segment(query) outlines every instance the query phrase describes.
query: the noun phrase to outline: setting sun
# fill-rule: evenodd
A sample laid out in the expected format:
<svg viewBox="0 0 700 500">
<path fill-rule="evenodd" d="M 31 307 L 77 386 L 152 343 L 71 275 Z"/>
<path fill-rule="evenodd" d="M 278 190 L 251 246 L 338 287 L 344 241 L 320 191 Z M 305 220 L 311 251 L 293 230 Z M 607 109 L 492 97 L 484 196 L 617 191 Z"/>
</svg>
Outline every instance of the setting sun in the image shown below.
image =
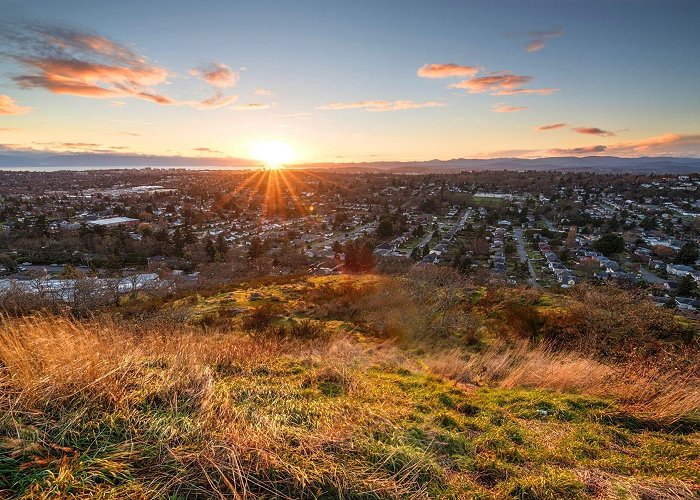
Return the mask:
<svg viewBox="0 0 700 500">
<path fill-rule="evenodd" d="M 251 149 L 251 153 L 254 158 L 265 163 L 266 168 L 279 168 L 293 161 L 296 157 L 296 153 L 292 147 L 287 143 L 274 141 L 268 141 L 255 144 Z"/>
</svg>

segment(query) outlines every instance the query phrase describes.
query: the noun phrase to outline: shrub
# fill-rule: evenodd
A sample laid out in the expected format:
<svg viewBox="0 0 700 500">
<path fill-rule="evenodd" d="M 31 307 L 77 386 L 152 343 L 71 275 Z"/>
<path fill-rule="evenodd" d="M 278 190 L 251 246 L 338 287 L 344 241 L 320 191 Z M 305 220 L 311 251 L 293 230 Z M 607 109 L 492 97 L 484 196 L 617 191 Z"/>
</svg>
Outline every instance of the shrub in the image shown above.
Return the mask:
<svg viewBox="0 0 700 500">
<path fill-rule="evenodd" d="M 269 303 L 265 303 L 253 308 L 248 314 L 243 317 L 242 325 L 244 329 L 254 331 L 262 331 L 269 327 L 279 314 L 279 307 Z"/>
</svg>

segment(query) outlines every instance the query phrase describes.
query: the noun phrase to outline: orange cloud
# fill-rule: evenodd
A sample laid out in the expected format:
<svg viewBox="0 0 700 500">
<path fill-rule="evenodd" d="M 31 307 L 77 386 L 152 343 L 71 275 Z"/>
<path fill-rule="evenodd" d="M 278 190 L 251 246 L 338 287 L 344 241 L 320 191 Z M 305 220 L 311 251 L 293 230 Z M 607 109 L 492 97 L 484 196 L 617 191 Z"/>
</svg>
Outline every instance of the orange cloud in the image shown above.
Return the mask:
<svg viewBox="0 0 700 500">
<path fill-rule="evenodd" d="M 542 40 L 534 40 L 529 42 L 525 45 L 525 47 L 527 52 L 534 52 L 540 50 L 546 46 Z"/>
<path fill-rule="evenodd" d="M 593 135 L 597 135 L 603 137 L 615 136 L 615 133 L 595 127 L 572 127 L 571 130 L 581 134 Z"/>
<path fill-rule="evenodd" d="M 686 154 L 695 156 L 700 154 L 700 134 L 686 134 L 668 133 L 636 141 L 614 144 L 609 146 L 608 150 L 617 154 L 667 154 L 671 155 Z"/>
<path fill-rule="evenodd" d="M 530 82 L 534 78 L 530 76 L 518 75 L 505 71 L 507 72 L 495 72 L 491 73 L 487 76 L 473 78 L 449 85 L 450 88 L 461 89 L 466 89 L 470 93 L 498 92 L 500 91 L 514 89 Z"/>
<path fill-rule="evenodd" d="M 493 106 L 492 110 L 493 112 L 502 113 L 514 112 L 523 111 L 528 109 L 528 107 L 521 107 L 513 106 L 502 104 L 498 104 Z"/>
<path fill-rule="evenodd" d="M 608 145 L 598 145 L 570 148 L 557 148 L 548 150 L 547 153 L 553 155 L 579 155 L 605 153 L 611 155 L 635 157 L 651 155 L 656 156 L 688 156 L 695 157 L 700 156 L 700 134 L 688 134 L 668 133 L 639 140 Z"/>
<path fill-rule="evenodd" d="M 239 75 L 229 67 L 221 63 L 212 63 L 204 67 L 192 69 L 190 73 L 201 78 L 211 85 L 218 88 L 234 87 L 238 81 Z"/>
<path fill-rule="evenodd" d="M 363 109 L 372 112 L 378 112 L 395 111 L 433 107 L 444 107 L 445 103 L 434 101 L 422 102 L 422 103 L 411 100 L 400 100 L 394 101 L 374 100 L 363 101 L 347 103 L 343 102 L 335 102 L 316 108 L 323 110 L 334 110 Z"/>
<path fill-rule="evenodd" d="M 565 127 L 568 124 L 564 123 L 556 123 L 547 125 L 540 126 L 535 128 L 536 131 L 545 131 L 557 129 Z"/>
<path fill-rule="evenodd" d="M 217 92 L 214 96 L 200 101 L 188 102 L 188 104 L 200 109 L 216 109 L 224 107 L 230 105 L 238 99 L 238 96 L 234 95 L 228 96 L 224 95 L 219 92 Z"/>
<path fill-rule="evenodd" d="M 22 88 L 43 88 L 53 93 L 96 98 L 133 97 L 163 104 L 175 104 L 174 100 L 157 92 L 152 87 L 164 82 L 169 74 L 166 69 L 151 63 L 145 57 L 114 41 L 96 34 L 65 28 L 36 24 L 15 27 L 15 30 L 3 30 L 0 40 L 4 46 L 5 54 L 25 68 L 28 72 L 12 77 Z"/>
<path fill-rule="evenodd" d="M 528 36 L 534 38 L 525 44 L 525 50 L 529 53 L 539 51 L 545 47 L 545 40 L 562 36 L 564 32 L 561 28 L 557 30 L 547 31 L 542 32 L 536 31 L 528 33 Z"/>
<path fill-rule="evenodd" d="M 19 115 L 27 113 L 33 110 L 32 108 L 18 105 L 13 98 L 7 95 L 0 95 L 0 115 Z"/>
<path fill-rule="evenodd" d="M 458 77 L 471 76 L 479 72 L 478 67 L 459 65 L 452 63 L 448 63 L 446 64 L 427 64 L 421 67 L 417 72 L 418 76 L 425 78 L 441 78 Z"/>
<path fill-rule="evenodd" d="M 0 32 L 0 41 L 6 56 L 23 66 L 27 71 L 12 78 L 23 88 L 43 88 L 55 94 L 65 94 L 93 98 L 112 99 L 112 105 L 121 106 L 122 102 L 113 99 L 129 97 L 150 101 L 162 105 L 185 105 L 200 109 L 215 109 L 232 104 L 237 96 L 225 96 L 218 92 L 212 97 L 200 100 L 177 100 L 157 91 L 156 86 L 165 82 L 170 75 L 168 70 L 152 63 L 144 56 L 129 48 L 103 36 L 74 29 L 38 24 L 27 24 Z M 217 88 L 232 86 L 236 83 L 237 73 L 221 63 L 216 63 L 197 71 L 198 75 Z"/>
</svg>

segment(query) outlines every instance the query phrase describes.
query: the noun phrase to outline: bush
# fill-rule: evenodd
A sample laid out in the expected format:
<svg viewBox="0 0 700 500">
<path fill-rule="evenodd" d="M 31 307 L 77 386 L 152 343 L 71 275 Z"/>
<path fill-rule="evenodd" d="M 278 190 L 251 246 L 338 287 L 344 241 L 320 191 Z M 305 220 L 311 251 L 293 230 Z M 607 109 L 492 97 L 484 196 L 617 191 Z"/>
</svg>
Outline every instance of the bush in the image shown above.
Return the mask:
<svg viewBox="0 0 700 500">
<path fill-rule="evenodd" d="M 252 331 L 262 331 L 269 327 L 279 314 L 279 307 L 269 303 L 264 303 L 252 309 L 243 319 L 242 325 L 244 329 Z"/>
</svg>

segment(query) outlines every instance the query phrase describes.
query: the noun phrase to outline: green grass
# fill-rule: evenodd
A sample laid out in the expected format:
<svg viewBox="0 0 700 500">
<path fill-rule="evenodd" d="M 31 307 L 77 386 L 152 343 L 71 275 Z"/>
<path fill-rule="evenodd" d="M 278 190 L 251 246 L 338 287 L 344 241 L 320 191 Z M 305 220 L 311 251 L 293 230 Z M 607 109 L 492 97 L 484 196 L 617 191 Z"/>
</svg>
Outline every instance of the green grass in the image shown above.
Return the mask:
<svg viewBox="0 0 700 500">
<path fill-rule="evenodd" d="M 95 375 L 77 378 L 56 389 L 51 384 L 64 367 L 41 357 L 33 385 L 21 392 L 22 373 L 8 356 L 0 381 L 0 498 L 206 498 L 242 496 L 269 498 L 514 498 L 521 499 L 634 498 L 693 498 L 700 486 L 700 426 L 649 425 L 628 412 L 613 399 L 533 388 L 501 388 L 460 384 L 431 374 L 420 355 L 380 343 L 381 339 L 365 336 L 364 326 L 349 311 L 385 278 L 369 276 L 314 278 L 233 289 L 207 297 L 195 296 L 174 301 L 164 307 L 187 313 L 185 336 L 161 344 L 161 335 L 107 338 L 103 332 L 95 345 L 74 340 L 92 335 L 92 326 L 68 330 L 45 354 L 66 353 L 81 367 L 124 355 Z M 276 306 L 276 317 L 260 331 L 241 330 L 244 318 L 262 305 Z M 476 307 L 492 298 L 484 287 L 464 294 L 464 301 Z M 532 306 L 550 311 L 559 307 L 560 298 L 541 294 Z M 51 339 L 60 326 L 49 322 L 37 339 Z"/>
<path fill-rule="evenodd" d="M 677 435 L 670 431 L 640 431 L 605 418 L 617 411 L 611 402 L 589 397 L 538 390 L 464 389 L 425 373 L 376 363 L 344 374 L 309 359 L 284 356 L 248 370 L 227 366 L 211 366 L 212 384 L 205 409 L 187 390 L 164 389 L 158 382 L 168 367 L 153 362 L 147 382 L 137 389 L 124 408 L 104 408 L 79 402 L 46 408 L 38 420 L 26 415 L 16 423 L 6 414 L 0 421 L 3 436 L 3 453 L 0 457 L 0 488 L 11 496 L 59 495 L 121 497 L 142 494 L 187 497 L 210 488 L 228 488 L 209 463 L 197 459 L 234 445 L 227 436 L 229 426 L 263 434 L 276 458 L 248 478 L 251 492 L 265 496 L 265 490 L 255 490 L 254 484 L 278 480 L 279 493 L 293 497 L 340 494 L 361 497 L 372 487 L 376 497 L 426 494 L 432 497 L 461 498 L 582 498 L 590 495 L 590 472 L 605 476 L 613 487 L 677 480 L 699 485 L 699 434 Z M 254 450 L 241 450 L 239 460 L 261 461 Z M 211 431 L 211 415 L 201 416 L 206 410 L 227 423 Z"/>
</svg>

